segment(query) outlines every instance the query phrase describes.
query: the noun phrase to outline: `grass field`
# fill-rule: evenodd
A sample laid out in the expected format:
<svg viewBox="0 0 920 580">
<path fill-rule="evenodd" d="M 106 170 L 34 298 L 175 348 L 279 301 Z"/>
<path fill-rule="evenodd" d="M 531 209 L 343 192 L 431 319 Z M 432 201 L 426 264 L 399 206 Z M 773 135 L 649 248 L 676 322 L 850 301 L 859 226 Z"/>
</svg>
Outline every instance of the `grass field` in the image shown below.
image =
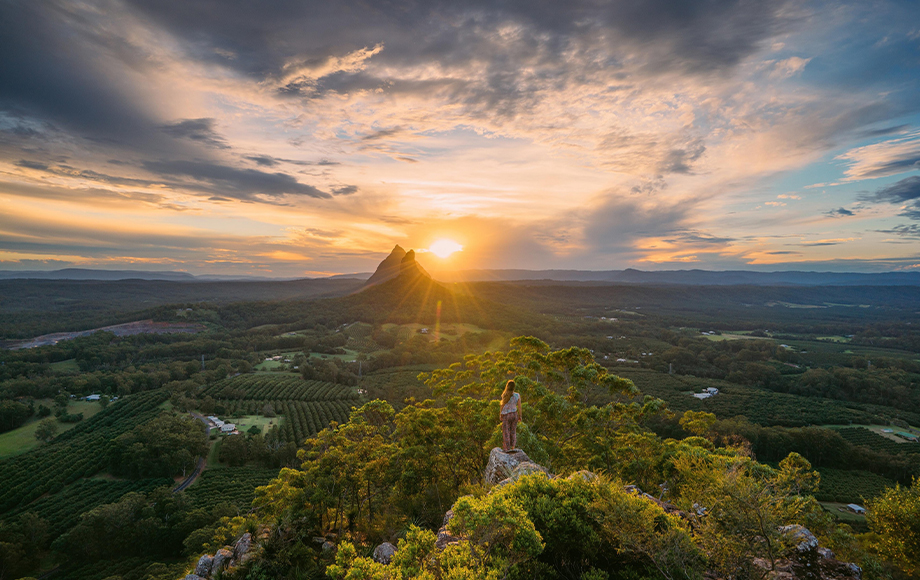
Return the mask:
<svg viewBox="0 0 920 580">
<path fill-rule="evenodd" d="M 819 502 L 825 509 L 841 521 L 863 523 L 866 521 L 865 515 L 856 514 L 850 511 L 845 507 L 848 504 L 832 502 Z"/>
<path fill-rule="evenodd" d="M 34 436 L 40 420 L 37 416 L 33 416 L 23 425 L 16 429 L 0 434 L 0 458 L 18 455 L 36 447 L 41 443 Z M 72 414 L 83 413 L 85 421 L 103 409 L 98 402 L 74 401 L 68 407 L 68 412 Z M 58 435 L 74 427 L 80 423 L 58 423 Z M 38 400 L 35 405 L 44 404 L 50 408 L 54 404 L 49 400 Z"/>
<path fill-rule="evenodd" d="M 74 358 L 67 360 L 61 361 L 50 364 L 51 369 L 59 373 L 79 373 L 80 369 Z"/>
<path fill-rule="evenodd" d="M 270 427 L 274 425 L 280 425 L 282 421 L 282 417 L 278 416 L 270 418 L 259 415 L 247 415 L 242 417 L 229 419 L 232 422 L 236 424 L 238 430 L 242 433 L 244 433 L 253 426 L 258 426 L 263 434 Z"/>
</svg>

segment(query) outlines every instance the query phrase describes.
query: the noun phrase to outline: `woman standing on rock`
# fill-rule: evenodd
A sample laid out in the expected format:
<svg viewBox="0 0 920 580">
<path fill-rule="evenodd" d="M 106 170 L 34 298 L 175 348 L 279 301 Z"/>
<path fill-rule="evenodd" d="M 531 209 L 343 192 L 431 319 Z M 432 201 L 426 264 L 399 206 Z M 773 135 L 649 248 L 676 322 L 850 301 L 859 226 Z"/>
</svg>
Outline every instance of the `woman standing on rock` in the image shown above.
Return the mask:
<svg viewBox="0 0 920 580">
<path fill-rule="evenodd" d="M 519 393 L 515 392 L 515 384 L 513 380 L 508 380 L 501 397 L 501 401 L 500 420 L 502 424 L 503 446 L 503 451 L 507 452 L 516 448 L 516 431 L 517 423 L 522 420 L 521 407 L 521 401 Z"/>
</svg>

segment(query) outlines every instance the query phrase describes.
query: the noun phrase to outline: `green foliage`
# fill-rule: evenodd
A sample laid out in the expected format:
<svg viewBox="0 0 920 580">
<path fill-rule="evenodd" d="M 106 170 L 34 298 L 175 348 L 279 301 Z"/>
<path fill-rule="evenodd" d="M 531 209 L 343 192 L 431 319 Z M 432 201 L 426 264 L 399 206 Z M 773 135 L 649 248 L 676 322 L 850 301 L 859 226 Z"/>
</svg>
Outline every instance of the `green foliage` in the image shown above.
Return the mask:
<svg viewBox="0 0 920 580">
<path fill-rule="evenodd" d="M 210 396 L 215 398 L 266 401 L 288 400 L 313 401 L 358 400 L 359 396 L 355 389 L 328 382 L 312 380 L 305 380 L 295 375 L 275 373 L 250 373 L 232 377 L 213 383 L 201 392 L 201 397 Z"/>
<path fill-rule="evenodd" d="M 137 426 L 116 438 L 111 452 L 110 463 L 113 472 L 131 477 L 146 477 L 183 475 L 193 469 L 198 457 L 208 454 L 208 438 L 201 423 L 190 417 L 167 412 L 152 420 Z"/>
<path fill-rule="evenodd" d="M 16 401 L 6 400 L 0 400 L 0 432 L 11 430 L 23 424 L 32 414 L 32 409 L 26 405 Z"/>
<path fill-rule="evenodd" d="M 57 420 L 52 418 L 46 418 L 41 421 L 35 431 L 35 437 L 40 441 L 47 442 L 54 438 L 58 431 Z"/>
<path fill-rule="evenodd" d="M 883 494 L 867 503 L 867 520 L 871 529 L 874 533 L 874 546 L 880 554 L 889 559 L 905 573 L 911 576 L 920 575 L 920 479 L 916 479 L 910 487 L 897 486 L 889 489 Z"/>
</svg>

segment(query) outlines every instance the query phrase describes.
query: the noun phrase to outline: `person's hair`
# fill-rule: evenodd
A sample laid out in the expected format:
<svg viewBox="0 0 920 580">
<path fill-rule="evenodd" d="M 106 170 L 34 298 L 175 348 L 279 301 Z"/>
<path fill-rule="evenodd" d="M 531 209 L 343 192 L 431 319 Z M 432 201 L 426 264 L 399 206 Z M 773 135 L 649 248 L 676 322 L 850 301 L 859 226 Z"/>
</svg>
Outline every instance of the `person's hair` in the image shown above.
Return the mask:
<svg viewBox="0 0 920 580">
<path fill-rule="evenodd" d="M 515 385 L 514 380 L 508 380 L 505 387 L 501 397 L 501 407 L 503 408 L 508 402 L 515 391 Z"/>
</svg>

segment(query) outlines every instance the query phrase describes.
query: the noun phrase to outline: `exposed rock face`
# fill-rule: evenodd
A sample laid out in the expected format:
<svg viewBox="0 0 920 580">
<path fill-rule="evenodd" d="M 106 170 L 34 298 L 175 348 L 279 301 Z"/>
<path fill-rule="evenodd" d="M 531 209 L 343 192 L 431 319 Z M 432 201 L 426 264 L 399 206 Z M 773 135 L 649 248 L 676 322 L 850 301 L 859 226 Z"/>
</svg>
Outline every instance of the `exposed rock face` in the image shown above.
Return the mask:
<svg viewBox="0 0 920 580">
<path fill-rule="evenodd" d="M 214 574 L 221 570 L 226 565 L 228 565 L 233 556 L 233 552 L 225 548 L 221 548 L 215 555 L 212 560 L 211 573 Z"/>
<path fill-rule="evenodd" d="M 247 532 L 238 540 L 234 546 L 233 553 L 235 559 L 239 560 L 250 551 L 252 543 L 252 535 Z"/>
<path fill-rule="evenodd" d="M 501 448 L 497 447 L 491 450 L 489 460 L 484 473 L 484 480 L 487 485 L 495 485 L 511 477 L 512 473 L 517 466 L 525 462 L 536 466 L 522 450 L 516 449 L 509 452 L 504 452 Z M 543 467 L 537 466 L 544 471 Z"/>
<path fill-rule="evenodd" d="M 384 542 L 376 547 L 373 553 L 373 559 L 377 562 L 386 565 L 390 564 L 392 558 L 396 551 L 396 547 L 392 544 L 388 542 Z"/>
<path fill-rule="evenodd" d="M 447 528 L 448 524 L 454 515 L 452 509 L 446 512 L 442 525 L 437 534 L 436 547 L 439 550 L 443 550 L 451 543 L 457 542 L 461 539 L 452 535 Z"/>
<path fill-rule="evenodd" d="M 214 577 L 220 570 L 242 564 L 253 558 L 255 553 L 252 549 L 253 541 L 251 533 L 244 533 L 234 544 L 232 549 L 222 548 L 213 556 L 206 554 L 200 557 L 195 568 L 195 573 L 187 575 L 185 580 L 207 580 Z"/>
<path fill-rule="evenodd" d="M 210 555 L 204 554 L 199 560 L 196 566 L 195 570 L 195 574 L 202 577 L 207 577 L 210 573 L 212 567 L 213 559 Z"/>
</svg>

